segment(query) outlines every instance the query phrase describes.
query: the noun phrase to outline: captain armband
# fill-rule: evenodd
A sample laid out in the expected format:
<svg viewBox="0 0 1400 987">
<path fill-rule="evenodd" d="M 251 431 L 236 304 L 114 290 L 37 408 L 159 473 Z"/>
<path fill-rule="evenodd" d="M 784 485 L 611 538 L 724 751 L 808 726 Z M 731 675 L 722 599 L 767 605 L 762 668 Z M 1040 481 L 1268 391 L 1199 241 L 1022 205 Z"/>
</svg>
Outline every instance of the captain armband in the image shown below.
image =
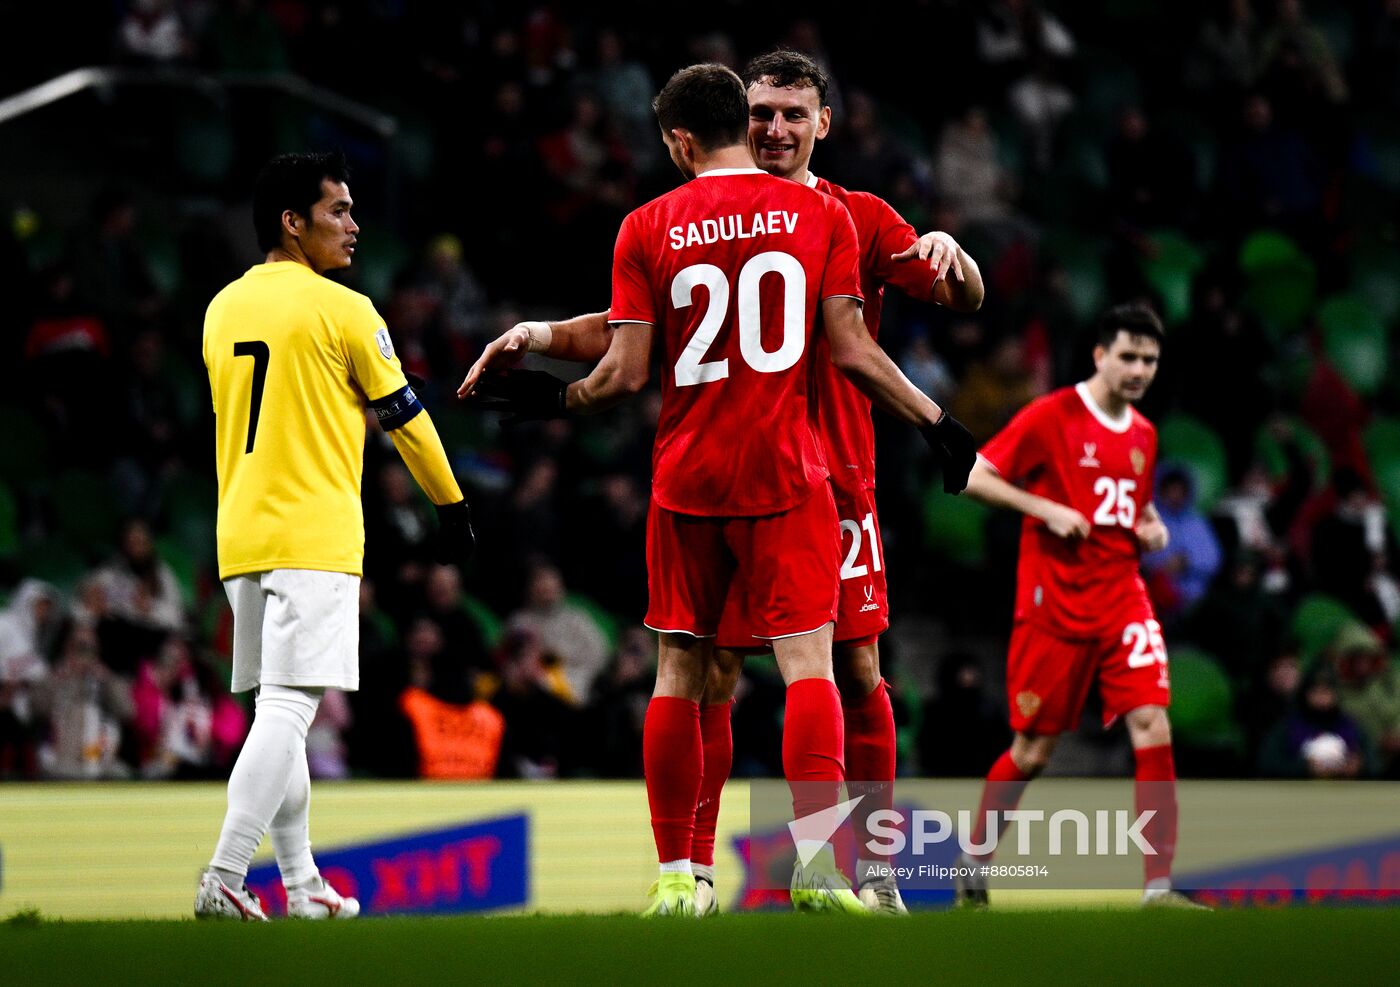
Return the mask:
<svg viewBox="0 0 1400 987">
<path fill-rule="evenodd" d="M 424 410 L 423 406 L 412 387 L 406 383 L 404 387 L 382 398 L 370 402 L 370 406 L 373 410 L 380 425 L 386 432 L 402 427 Z"/>
</svg>

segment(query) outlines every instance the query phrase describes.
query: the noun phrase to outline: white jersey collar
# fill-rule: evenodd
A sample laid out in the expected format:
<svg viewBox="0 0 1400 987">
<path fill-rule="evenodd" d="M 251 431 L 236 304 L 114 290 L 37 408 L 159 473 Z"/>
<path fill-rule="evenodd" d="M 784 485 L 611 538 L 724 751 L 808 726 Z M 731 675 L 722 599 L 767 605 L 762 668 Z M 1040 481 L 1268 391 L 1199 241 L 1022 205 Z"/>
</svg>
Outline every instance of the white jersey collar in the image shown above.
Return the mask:
<svg viewBox="0 0 1400 987">
<path fill-rule="evenodd" d="M 815 174 L 810 171 L 804 184 L 812 188 L 816 189 L 819 179 Z"/>
<path fill-rule="evenodd" d="M 761 170 L 756 168 L 724 168 L 708 170 L 700 173 L 696 175 L 697 178 L 708 177 L 719 177 L 736 175 L 757 174 L 767 174 Z"/>
<path fill-rule="evenodd" d="M 1132 415 L 1131 408 L 1127 408 L 1119 418 L 1115 419 L 1109 416 L 1097 403 L 1089 390 L 1086 382 L 1081 382 L 1075 385 L 1075 389 L 1085 406 L 1098 422 L 1111 431 L 1119 434 L 1126 433 L 1132 425 Z"/>
</svg>

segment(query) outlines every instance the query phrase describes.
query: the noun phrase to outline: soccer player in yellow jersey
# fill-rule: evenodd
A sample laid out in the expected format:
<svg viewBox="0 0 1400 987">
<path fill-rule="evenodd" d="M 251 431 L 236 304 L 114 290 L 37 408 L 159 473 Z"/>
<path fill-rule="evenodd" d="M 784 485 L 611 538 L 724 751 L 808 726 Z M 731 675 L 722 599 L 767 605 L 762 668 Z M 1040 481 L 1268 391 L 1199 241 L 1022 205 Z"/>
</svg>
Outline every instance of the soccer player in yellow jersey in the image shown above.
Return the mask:
<svg viewBox="0 0 1400 987">
<path fill-rule="evenodd" d="M 469 510 L 436 431 L 400 367 L 386 326 L 369 299 L 322 276 L 351 264 L 359 229 L 352 218 L 345 160 L 338 154 L 293 154 L 274 158 L 258 177 L 253 204 L 254 225 L 265 259 L 214 297 L 205 316 L 203 351 L 213 397 L 219 494 L 217 539 L 220 574 L 234 613 L 233 691 L 257 690 L 255 720 L 229 780 L 227 815 L 209 867 L 201 878 L 194 908 L 198 917 L 266 920 L 261 904 L 245 885 L 248 866 L 264 834 L 270 834 L 292 917 L 347 918 L 359 913 L 359 904 L 322 881 L 311 854 L 308 831 L 309 777 L 304 745 L 307 732 L 325 688 L 358 688 L 358 602 L 364 543 L 361 485 L 366 406 L 371 408 L 440 514 L 440 561 L 465 561 L 474 546 Z"/>
</svg>

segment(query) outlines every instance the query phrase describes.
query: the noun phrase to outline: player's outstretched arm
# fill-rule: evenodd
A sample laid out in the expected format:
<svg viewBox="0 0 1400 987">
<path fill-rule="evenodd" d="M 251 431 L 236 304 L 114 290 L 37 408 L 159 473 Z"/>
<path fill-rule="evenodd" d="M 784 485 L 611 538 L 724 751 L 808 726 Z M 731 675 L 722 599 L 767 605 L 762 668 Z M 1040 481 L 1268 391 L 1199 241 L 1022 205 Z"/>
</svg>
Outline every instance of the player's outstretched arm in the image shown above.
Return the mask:
<svg viewBox="0 0 1400 987">
<path fill-rule="evenodd" d="M 884 410 L 919 429 L 942 467 L 945 492 L 956 494 L 965 488 L 976 454 L 976 446 L 967 430 L 927 395 L 914 386 L 891 359 L 871 338 L 862 318 L 860 301 L 845 295 L 824 299 L 822 312 L 833 362 L 842 373 Z"/>
<path fill-rule="evenodd" d="M 903 251 L 892 255 L 891 260 L 897 263 L 927 265 L 934 273 L 931 300 L 961 313 L 979 310 L 985 296 L 985 286 L 977 263 L 950 234 L 940 231 L 925 233 Z"/>
<path fill-rule="evenodd" d="M 654 327 L 648 323 L 624 322 L 616 325 L 613 330 L 611 343 L 599 363 L 587 377 L 568 385 L 564 397 L 565 410 L 574 414 L 592 414 L 608 409 L 637 394 L 647 385 L 650 375 L 650 364 Z"/>
<path fill-rule="evenodd" d="M 390 436 L 411 474 L 436 507 L 439 519 L 439 533 L 436 558 L 444 564 L 465 562 L 474 551 L 475 539 L 471 524 L 470 509 L 454 476 L 443 445 L 430 417 L 410 387 L 371 403 L 382 426 Z"/>
<path fill-rule="evenodd" d="M 649 380 L 652 325 L 644 323 L 620 323 L 614 333 L 614 339 L 600 362 L 587 377 L 571 384 L 544 371 L 514 370 L 482 378 L 470 402 L 473 406 L 500 413 L 502 426 L 508 427 L 524 422 L 566 417 L 570 415 L 597 413 L 624 401 L 644 388 Z"/>
<path fill-rule="evenodd" d="M 978 455 L 970 474 L 966 490 L 969 496 L 990 506 L 1011 509 L 1041 520 L 1058 537 L 1072 539 L 1087 537 L 1091 530 L 1088 520 L 1078 511 L 1022 489 L 1004 479 L 985 457 Z"/>
<path fill-rule="evenodd" d="M 526 353 L 539 353 L 554 358 L 579 362 L 595 362 L 602 359 L 611 341 L 611 333 L 605 312 L 587 314 L 558 322 L 531 321 L 519 323 L 490 343 L 469 370 L 457 393 L 459 398 L 465 398 L 474 393 L 481 375 L 487 371 L 502 371 L 516 366 Z"/>
</svg>

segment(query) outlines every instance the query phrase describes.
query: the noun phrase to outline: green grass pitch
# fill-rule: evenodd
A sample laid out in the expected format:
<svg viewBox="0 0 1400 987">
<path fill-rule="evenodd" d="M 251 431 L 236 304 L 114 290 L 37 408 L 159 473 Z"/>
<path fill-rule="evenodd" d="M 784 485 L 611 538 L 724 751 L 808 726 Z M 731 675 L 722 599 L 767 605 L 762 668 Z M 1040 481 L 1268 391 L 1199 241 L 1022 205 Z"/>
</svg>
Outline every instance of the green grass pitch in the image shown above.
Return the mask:
<svg viewBox="0 0 1400 987">
<path fill-rule="evenodd" d="M 906 919 L 805 916 L 786 914 L 740 915 L 689 921 L 597 916 L 367 919 L 335 924 L 278 922 L 256 926 L 193 922 L 52 922 L 21 915 L 0 925 L 0 984 L 239 984 L 457 984 L 673 982 L 710 984 L 761 983 L 1079 984 L 1392 984 L 1400 982 L 1400 911 L 1387 908 L 1317 908 L 1198 913 L 1103 910 L 919 914 Z"/>
</svg>

